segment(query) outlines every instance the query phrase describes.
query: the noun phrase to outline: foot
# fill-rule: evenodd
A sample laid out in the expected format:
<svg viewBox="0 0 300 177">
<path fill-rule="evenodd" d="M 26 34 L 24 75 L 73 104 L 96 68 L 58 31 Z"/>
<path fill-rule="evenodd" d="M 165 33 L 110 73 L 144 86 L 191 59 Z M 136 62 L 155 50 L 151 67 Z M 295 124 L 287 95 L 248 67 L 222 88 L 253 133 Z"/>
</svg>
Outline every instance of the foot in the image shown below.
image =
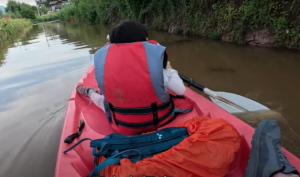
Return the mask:
<svg viewBox="0 0 300 177">
<path fill-rule="evenodd" d="M 254 133 L 252 141 L 252 145 L 250 157 L 246 171 L 245 177 L 271 177 L 276 174 L 280 172 L 284 174 L 294 174 L 299 175 L 298 171 L 289 163 L 281 149 L 280 133 L 280 129 L 277 121 L 273 120 L 264 120 L 259 124 Z"/>
<path fill-rule="evenodd" d="M 89 97 L 89 92 L 93 91 L 99 94 L 101 94 L 101 92 L 91 87 L 88 87 L 84 85 L 78 85 L 76 88 L 77 93 L 83 96 L 88 97 Z"/>
</svg>

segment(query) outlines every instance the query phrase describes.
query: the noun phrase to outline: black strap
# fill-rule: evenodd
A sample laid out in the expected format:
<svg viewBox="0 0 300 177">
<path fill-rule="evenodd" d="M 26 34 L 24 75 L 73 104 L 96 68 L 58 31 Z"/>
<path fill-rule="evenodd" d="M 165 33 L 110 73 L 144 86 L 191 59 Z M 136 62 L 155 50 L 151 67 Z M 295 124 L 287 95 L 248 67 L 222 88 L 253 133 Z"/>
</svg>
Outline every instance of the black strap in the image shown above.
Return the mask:
<svg viewBox="0 0 300 177">
<path fill-rule="evenodd" d="M 186 98 L 182 95 L 178 95 L 174 96 L 175 95 L 170 95 L 172 98 L 177 99 L 184 99 Z"/>
<path fill-rule="evenodd" d="M 148 107 L 144 107 L 130 108 L 122 108 L 113 106 L 111 103 L 108 103 L 111 111 L 114 113 L 112 114 L 116 113 L 124 115 L 142 115 L 151 114 L 153 111 L 152 105 Z M 170 97 L 170 100 L 168 102 L 157 105 L 157 111 L 161 111 L 166 109 L 170 107 L 171 101 L 172 100 Z"/>
<path fill-rule="evenodd" d="M 164 53 L 163 63 L 163 67 L 165 70 L 167 65 L 168 59 L 168 55 L 166 51 L 166 49 Z"/>
<path fill-rule="evenodd" d="M 110 103 L 108 103 L 110 109 L 113 115 L 113 118 L 116 125 L 118 126 L 118 122 L 115 115 L 115 107 Z"/>
<path fill-rule="evenodd" d="M 168 112 L 164 115 L 162 117 L 158 117 L 158 115 L 157 113 L 157 117 L 154 118 L 153 121 L 151 121 L 140 123 L 130 123 L 121 121 L 114 118 L 115 123 L 121 126 L 129 128 L 136 129 L 150 127 L 154 125 L 158 125 L 161 122 L 165 121 L 173 112 L 175 108 L 172 98 L 170 98 L 170 108 Z M 154 114 L 151 109 L 151 112 L 154 116 Z M 157 105 L 157 109 L 158 108 L 159 108 L 159 105 Z M 161 111 L 158 109 L 157 110 L 157 111 Z M 113 114 L 114 116 L 114 111 Z"/>
<path fill-rule="evenodd" d="M 75 140 L 74 139 L 80 136 L 82 132 L 82 128 L 83 129 L 85 124 L 83 119 L 81 119 L 79 123 L 78 132 L 72 134 L 67 137 L 64 141 L 64 143 L 70 144 L 71 143 Z"/>
<path fill-rule="evenodd" d="M 156 126 L 159 124 L 158 111 L 158 107 L 156 102 L 154 103 L 151 104 L 151 105 L 153 117 L 153 125 Z"/>
</svg>

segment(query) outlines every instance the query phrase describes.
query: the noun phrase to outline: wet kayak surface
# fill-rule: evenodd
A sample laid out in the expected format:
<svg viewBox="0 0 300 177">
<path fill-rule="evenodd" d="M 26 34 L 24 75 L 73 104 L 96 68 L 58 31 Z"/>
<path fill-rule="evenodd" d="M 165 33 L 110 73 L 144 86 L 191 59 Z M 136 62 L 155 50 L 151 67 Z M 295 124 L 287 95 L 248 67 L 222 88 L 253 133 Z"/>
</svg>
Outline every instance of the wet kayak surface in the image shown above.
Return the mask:
<svg viewBox="0 0 300 177">
<path fill-rule="evenodd" d="M 30 32 L 0 49 L 0 143 L 0 176 L 27 176 L 36 177 L 41 176 L 52 177 L 54 173 L 58 144 L 66 109 L 71 92 L 77 82 L 93 62 L 94 53 L 105 44 L 109 28 L 104 26 L 88 26 L 82 24 L 55 22 L 36 25 Z M 280 111 L 284 115 L 279 121 L 282 131 L 282 137 L 285 147 L 300 158 L 300 132 L 299 128 L 300 122 L 300 115 L 298 111 L 300 94 L 299 90 L 300 84 L 300 53 L 285 50 L 238 46 L 221 42 L 201 40 L 194 37 L 179 36 L 157 31 L 150 31 L 150 38 L 156 40 L 167 47 L 172 67 L 181 73 L 216 91 L 226 91 L 242 95 L 259 102 L 274 110 Z M 260 123 L 249 119 L 245 121 L 253 125 Z"/>
</svg>

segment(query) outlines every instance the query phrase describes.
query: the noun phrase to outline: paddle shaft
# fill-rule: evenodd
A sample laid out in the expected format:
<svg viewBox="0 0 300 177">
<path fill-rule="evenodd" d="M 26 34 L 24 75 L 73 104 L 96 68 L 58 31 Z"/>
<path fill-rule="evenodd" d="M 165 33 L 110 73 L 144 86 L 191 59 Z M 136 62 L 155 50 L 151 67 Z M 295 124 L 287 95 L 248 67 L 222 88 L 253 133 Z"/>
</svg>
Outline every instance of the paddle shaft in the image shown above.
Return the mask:
<svg viewBox="0 0 300 177">
<path fill-rule="evenodd" d="M 190 86 L 192 86 L 203 92 L 205 88 L 205 87 L 193 81 L 195 80 L 191 78 L 190 79 L 180 74 L 179 73 L 180 78 Z"/>
<path fill-rule="evenodd" d="M 226 104 L 234 107 L 240 110 L 240 111 L 247 112 L 248 112 L 248 110 L 228 100 L 215 94 L 214 92 L 195 82 L 192 78 L 190 79 L 180 74 L 179 75 L 183 81 L 187 83 L 189 85 L 187 86 L 192 86 L 201 91 L 210 96 L 214 96 L 212 97 L 215 98 L 222 102 Z"/>
</svg>

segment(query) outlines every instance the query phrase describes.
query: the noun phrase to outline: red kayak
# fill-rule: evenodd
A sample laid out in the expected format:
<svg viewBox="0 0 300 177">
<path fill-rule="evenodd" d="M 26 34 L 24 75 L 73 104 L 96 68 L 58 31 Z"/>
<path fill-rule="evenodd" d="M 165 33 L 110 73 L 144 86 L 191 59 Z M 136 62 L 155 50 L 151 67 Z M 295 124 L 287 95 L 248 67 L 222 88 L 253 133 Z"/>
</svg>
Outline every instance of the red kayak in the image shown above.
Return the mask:
<svg viewBox="0 0 300 177">
<path fill-rule="evenodd" d="M 83 138 L 97 139 L 102 138 L 107 135 L 114 132 L 108 122 L 104 112 L 99 110 L 91 101 L 77 94 L 75 87 L 70 98 L 62 132 L 57 158 L 55 177 L 83 177 L 88 175 L 94 168 L 94 160 L 91 154 L 92 150 L 89 145 L 89 142 L 84 142 L 73 149 L 66 154 L 62 152 L 69 148 Z M 159 129 L 175 126 L 196 116 L 205 116 L 213 118 L 222 118 L 233 125 L 237 130 L 241 136 L 241 144 L 240 149 L 237 153 L 234 160 L 231 165 L 229 172 L 225 177 L 240 177 L 244 176 L 250 153 L 252 136 L 254 133 L 254 129 L 244 122 L 216 105 L 212 102 L 188 88 L 186 88 L 185 97 L 194 107 L 193 111 L 189 113 L 179 115 L 174 121 Z M 78 83 L 97 88 L 97 84 L 94 73 L 94 68 L 92 65 Z M 79 121 L 84 119 L 85 125 L 79 138 L 77 138 L 70 144 L 64 143 L 65 138 L 78 131 Z M 290 162 L 300 172 L 300 159 L 299 159 L 284 148 L 283 151 Z"/>
</svg>

